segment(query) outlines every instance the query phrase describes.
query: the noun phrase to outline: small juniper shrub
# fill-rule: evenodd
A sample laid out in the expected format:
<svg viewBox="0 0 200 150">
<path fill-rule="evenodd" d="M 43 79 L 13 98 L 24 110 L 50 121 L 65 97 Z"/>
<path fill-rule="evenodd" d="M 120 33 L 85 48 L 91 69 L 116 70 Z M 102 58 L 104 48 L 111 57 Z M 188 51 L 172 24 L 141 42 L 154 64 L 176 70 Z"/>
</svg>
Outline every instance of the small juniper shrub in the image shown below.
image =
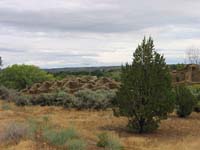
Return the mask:
<svg viewBox="0 0 200 150">
<path fill-rule="evenodd" d="M 197 85 L 192 85 L 188 87 L 192 93 L 196 98 L 197 101 L 195 106 L 194 107 L 194 111 L 198 113 L 200 112 L 200 87 L 197 83 Z"/>
<path fill-rule="evenodd" d="M 176 109 L 177 114 L 179 117 L 183 117 L 183 118 L 188 116 L 192 113 L 193 109 L 196 104 L 196 100 L 195 97 L 188 88 L 182 85 L 175 87 L 176 99 Z"/>
</svg>

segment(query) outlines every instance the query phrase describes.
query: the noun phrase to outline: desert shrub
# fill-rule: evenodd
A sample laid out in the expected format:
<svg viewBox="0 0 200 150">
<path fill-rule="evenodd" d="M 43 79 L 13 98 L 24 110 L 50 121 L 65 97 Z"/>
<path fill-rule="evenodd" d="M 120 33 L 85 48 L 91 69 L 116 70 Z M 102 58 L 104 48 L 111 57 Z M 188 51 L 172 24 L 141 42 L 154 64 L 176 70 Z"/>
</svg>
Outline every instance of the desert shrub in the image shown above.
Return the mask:
<svg viewBox="0 0 200 150">
<path fill-rule="evenodd" d="M 190 115 L 191 114 L 196 103 L 196 100 L 194 96 L 188 88 L 184 86 L 178 86 L 175 88 L 176 98 L 176 103 L 177 115 L 180 117 L 186 117 Z"/>
<path fill-rule="evenodd" d="M 200 112 L 200 85 L 198 84 L 189 86 L 188 87 L 193 95 L 195 96 L 196 100 L 196 105 L 194 107 L 194 111 L 196 112 Z"/>
<path fill-rule="evenodd" d="M 113 136 L 109 135 L 106 133 L 102 133 L 98 135 L 98 139 L 99 139 L 97 143 L 98 148 L 99 147 L 106 148 L 106 150 L 122 150 L 123 148 L 123 147 L 120 142 L 119 139 Z"/>
<path fill-rule="evenodd" d="M 9 89 L 3 86 L 0 86 L 0 99 L 6 100 L 9 99 L 10 92 Z"/>
<path fill-rule="evenodd" d="M 122 66 L 121 73 L 121 85 L 117 93 L 116 100 L 115 104 L 117 109 L 115 109 L 119 115 L 128 117 L 129 121 L 128 126 L 130 130 L 138 133 L 151 132 L 157 129 L 161 120 L 167 118 L 168 113 L 172 112 L 174 108 L 174 97 L 172 92 L 171 79 L 170 73 L 164 57 L 158 53 L 155 50 L 152 38 L 148 39 L 144 38 L 143 42 L 138 46 L 133 55 L 133 60 L 131 64 L 127 64 L 124 66 Z"/>
<path fill-rule="evenodd" d="M 11 108 L 12 107 L 8 104 L 3 104 L 1 107 L 2 110 L 10 110 Z"/>
<path fill-rule="evenodd" d="M 65 108 L 69 108 L 73 107 L 73 105 L 74 97 L 72 95 L 62 91 L 58 91 L 60 92 L 46 93 L 40 94 L 36 96 L 34 96 L 32 103 L 31 101 L 32 105 L 51 106 L 64 106 Z"/>
<path fill-rule="evenodd" d="M 34 101 L 33 99 L 32 104 L 34 105 L 49 106 L 56 105 L 54 106 L 58 106 L 58 103 L 56 101 L 57 93 L 55 92 L 52 93 L 46 93 L 40 94 L 34 97 Z"/>
<path fill-rule="evenodd" d="M 70 150 L 85 150 L 86 148 L 86 144 L 83 140 L 77 139 L 71 139 L 73 140 L 69 140 L 67 143 L 67 149 Z"/>
<path fill-rule="evenodd" d="M 32 139 L 35 139 L 37 133 L 40 129 L 40 125 L 38 121 L 37 121 L 33 118 L 29 118 L 27 119 L 28 131 L 27 136 Z"/>
<path fill-rule="evenodd" d="M 88 109 L 105 109 L 112 106 L 112 102 L 115 97 L 117 91 L 113 90 L 100 90 L 94 91 L 87 89 L 84 90 L 81 90 L 77 92 L 73 95 L 63 91 L 54 92 L 50 93 L 44 93 L 36 95 L 18 94 L 20 93 L 16 94 L 12 97 L 12 101 L 16 103 L 19 106 L 31 105 L 50 106 L 62 106 L 66 108 Z"/>
<path fill-rule="evenodd" d="M 81 109 L 104 109 L 110 107 L 111 105 L 112 100 L 115 96 L 115 92 L 110 90 L 108 91 L 104 90 L 100 90 L 94 91 L 87 89 L 83 90 L 81 90 L 75 93 L 75 97 L 77 98 L 75 104 L 74 104 L 76 108 Z"/>
<path fill-rule="evenodd" d="M 16 94 L 12 99 L 13 103 L 14 101 L 16 105 L 19 106 L 25 106 L 32 105 L 33 96 L 29 95 L 20 94 Z"/>
<path fill-rule="evenodd" d="M 8 124 L 7 128 L 5 130 L 0 136 L 0 141 L 3 142 L 13 142 L 18 143 L 21 139 L 26 137 L 28 129 L 28 126 L 26 124 L 22 123 L 17 123 L 13 122 L 9 124 Z"/>
<path fill-rule="evenodd" d="M 72 128 L 64 129 L 59 130 L 59 131 L 47 128 L 46 129 L 45 131 L 44 129 L 43 138 L 48 142 L 53 145 L 58 146 L 64 146 L 68 140 L 70 140 L 78 137 L 78 135 L 76 131 Z"/>
<path fill-rule="evenodd" d="M 48 74 L 44 71 L 35 66 L 29 65 L 15 65 L 8 67 L 0 72 L 0 81 L 1 85 L 3 85 L 9 88 L 17 89 L 20 90 L 25 88 L 34 84 L 34 83 L 41 82 L 48 80 L 52 80 L 53 78 L 53 76 L 49 74 Z"/>
<path fill-rule="evenodd" d="M 59 92 L 58 92 L 56 100 L 58 102 L 63 106 L 66 108 L 72 108 L 74 103 L 75 97 L 72 95 L 68 93 L 61 91 Z"/>
</svg>

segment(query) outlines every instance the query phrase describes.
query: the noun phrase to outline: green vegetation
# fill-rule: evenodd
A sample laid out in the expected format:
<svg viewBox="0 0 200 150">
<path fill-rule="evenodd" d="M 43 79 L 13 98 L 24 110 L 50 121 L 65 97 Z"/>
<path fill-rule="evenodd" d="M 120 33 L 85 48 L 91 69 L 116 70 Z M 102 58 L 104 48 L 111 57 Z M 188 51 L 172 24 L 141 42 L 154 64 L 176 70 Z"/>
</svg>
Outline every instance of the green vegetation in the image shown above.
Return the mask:
<svg viewBox="0 0 200 150">
<path fill-rule="evenodd" d="M 109 107 L 111 107 L 111 103 L 115 96 L 115 91 L 111 90 L 100 90 L 94 91 L 87 89 L 83 90 L 82 90 L 75 93 L 76 100 L 75 103 L 75 107 L 79 109 L 105 109 Z"/>
<path fill-rule="evenodd" d="M 1 108 L 3 110 L 11 110 L 11 106 L 8 104 L 3 104 Z"/>
<path fill-rule="evenodd" d="M 186 117 L 190 115 L 191 114 L 196 103 L 196 101 L 195 97 L 192 93 L 187 87 L 183 86 L 178 86 L 175 88 L 176 98 L 176 103 L 177 115 L 180 117 Z"/>
<path fill-rule="evenodd" d="M 73 140 L 69 140 L 67 143 L 67 149 L 70 150 L 85 150 L 86 148 L 86 144 L 83 140 L 77 139 L 71 139 Z"/>
<path fill-rule="evenodd" d="M 196 100 L 197 101 L 195 106 L 194 107 L 194 111 L 198 113 L 200 112 L 200 85 L 198 84 L 194 85 L 188 87 L 194 96 L 195 96 Z"/>
<path fill-rule="evenodd" d="M 3 86 L 0 86 L 0 99 L 4 100 L 8 100 L 10 98 L 11 92 L 15 92 L 13 90 L 9 90 L 9 89 Z"/>
<path fill-rule="evenodd" d="M 53 76 L 49 74 L 48 74 L 44 71 L 41 70 L 37 67 L 29 65 L 14 65 L 9 67 L 8 67 L 0 72 L 0 81 L 1 85 L 3 85 L 9 88 L 16 89 L 20 90 L 25 88 L 34 84 L 34 83 L 41 82 L 48 80 L 52 80 L 53 78 Z"/>
<path fill-rule="evenodd" d="M 78 136 L 76 132 L 73 128 L 66 129 L 62 129 L 58 131 L 51 129 L 46 128 L 48 129 L 44 130 L 43 134 L 43 138 L 48 142 L 53 145 L 58 146 L 63 146 L 67 143 L 66 142 L 70 140 L 78 137 Z"/>
<path fill-rule="evenodd" d="M 36 139 L 36 135 L 38 131 L 39 129 L 40 131 L 40 125 L 38 121 L 37 121 L 33 118 L 28 118 L 27 121 L 28 127 L 28 131 L 27 135 L 28 137 L 29 138 L 33 140 L 35 140 Z"/>
<path fill-rule="evenodd" d="M 112 106 L 112 102 L 114 99 L 116 95 L 116 91 L 114 90 L 100 90 L 94 91 L 87 89 L 78 91 L 73 94 L 70 94 L 66 92 L 62 91 L 55 92 L 49 93 L 44 93 L 35 95 L 21 94 L 23 93 L 13 92 L 9 93 L 7 88 L 1 92 L 1 87 L 0 90 L 0 97 L 4 97 L 5 94 L 6 96 L 5 100 L 9 100 L 15 103 L 16 105 L 21 106 L 39 105 L 42 106 L 61 106 L 65 108 L 89 109 L 97 109 L 97 110 L 109 108 Z"/>
<path fill-rule="evenodd" d="M 153 40 L 150 37 L 147 41 L 145 37 L 143 41 L 138 47 L 133 55 L 133 61 L 131 65 L 127 64 L 124 66 L 122 66 L 121 82 L 121 86 L 117 95 L 116 107 L 120 108 L 119 109 L 119 115 L 125 116 L 129 118 L 129 122 L 128 126 L 130 130 L 136 132 L 140 133 L 149 132 L 153 131 L 158 128 L 159 123 L 161 119 L 167 118 L 167 114 L 173 111 L 174 101 L 171 84 L 171 80 L 168 68 L 168 66 L 166 65 L 164 57 L 157 53 L 154 48 Z"/>
<path fill-rule="evenodd" d="M 112 136 L 107 134 L 108 133 L 103 132 L 105 133 L 102 133 L 98 135 L 98 139 L 97 146 L 100 147 L 105 148 L 107 150 L 123 150 L 123 147 L 120 142 L 118 138 Z"/>
</svg>

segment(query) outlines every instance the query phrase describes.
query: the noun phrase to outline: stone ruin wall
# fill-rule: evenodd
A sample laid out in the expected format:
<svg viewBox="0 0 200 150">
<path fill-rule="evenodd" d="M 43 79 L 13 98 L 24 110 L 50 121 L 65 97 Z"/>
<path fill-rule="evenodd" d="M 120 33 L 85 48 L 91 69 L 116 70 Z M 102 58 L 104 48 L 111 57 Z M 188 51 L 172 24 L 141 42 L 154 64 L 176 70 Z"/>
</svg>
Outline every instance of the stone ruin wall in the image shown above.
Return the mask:
<svg viewBox="0 0 200 150">
<path fill-rule="evenodd" d="M 171 72 L 172 78 L 174 84 L 185 83 L 193 84 L 200 83 L 200 67 L 199 65 L 195 65 L 192 64 L 188 65 L 183 69 L 181 70 L 174 70 Z"/>
</svg>

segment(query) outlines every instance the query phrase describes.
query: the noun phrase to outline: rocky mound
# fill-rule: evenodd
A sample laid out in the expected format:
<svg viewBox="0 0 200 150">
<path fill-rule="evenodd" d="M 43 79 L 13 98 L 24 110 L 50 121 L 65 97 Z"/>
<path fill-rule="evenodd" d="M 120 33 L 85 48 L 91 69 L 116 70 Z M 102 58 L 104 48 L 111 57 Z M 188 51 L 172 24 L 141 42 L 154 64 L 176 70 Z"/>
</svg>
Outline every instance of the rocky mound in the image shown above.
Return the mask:
<svg viewBox="0 0 200 150">
<path fill-rule="evenodd" d="M 107 90 L 111 89 L 115 89 L 119 88 L 119 83 L 109 78 L 103 77 L 102 78 L 98 78 L 94 76 L 88 76 L 84 77 L 72 77 L 66 78 L 60 81 L 48 81 L 41 83 L 37 83 L 32 86 L 21 91 L 23 93 L 29 94 L 33 94 L 48 93 L 61 90 L 66 92 L 73 93 L 79 90 L 88 89 L 94 90 L 103 89 Z"/>
</svg>

